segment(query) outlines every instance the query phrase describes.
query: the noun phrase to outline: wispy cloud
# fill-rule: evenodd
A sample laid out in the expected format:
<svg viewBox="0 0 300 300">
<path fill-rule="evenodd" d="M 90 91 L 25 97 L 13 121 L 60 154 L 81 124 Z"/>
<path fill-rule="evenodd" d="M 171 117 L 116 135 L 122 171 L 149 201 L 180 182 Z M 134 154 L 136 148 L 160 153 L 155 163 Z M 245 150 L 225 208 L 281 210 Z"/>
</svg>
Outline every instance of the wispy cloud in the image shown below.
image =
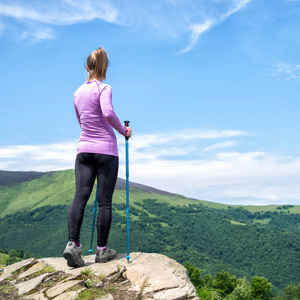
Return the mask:
<svg viewBox="0 0 300 300">
<path fill-rule="evenodd" d="M 50 39 L 55 38 L 55 35 L 52 29 L 50 28 L 39 28 L 35 30 L 31 29 L 32 30 L 27 30 L 21 33 L 20 36 L 21 39 L 29 39 L 35 41 L 33 42 L 38 41 L 46 39 Z"/>
<path fill-rule="evenodd" d="M 34 40 L 54 38 L 54 31 L 52 27 L 45 28 L 45 25 L 59 25 L 61 26 L 87 22 L 98 19 L 113 23 L 116 22 L 118 14 L 117 10 L 111 5 L 103 1 L 89 0 L 85 1 L 75 0 L 55 0 L 46 2 L 34 0 L 26 1 L 15 0 L 7 1 L 4 0 L 0 5 L 0 17 L 5 20 L 21 22 L 24 31 L 20 36 L 22 39 L 27 38 L 33 38 Z"/>
<path fill-rule="evenodd" d="M 241 0 L 211 1 L 201 0 L 197 1 L 191 0 L 167 1 L 163 0 L 153 1 L 142 1 L 126 2 L 119 0 L 102 1 L 94 0 L 56 0 L 45 2 L 46 1 L 30 0 L 26 1 L 18 0 L 2 0 L 0 6 L 0 17 L 5 20 L 11 20 L 22 23 L 26 28 L 28 22 L 32 22 L 43 27 L 47 26 L 63 26 L 78 23 L 89 22 L 95 20 L 100 19 L 106 22 L 113 23 L 148 32 L 158 38 L 175 39 L 188 35 L 190 39 L 189 43 L 180 53 L 184 53 L 189 51 L 194 48 L 203 33 L 220 24 L 239 11 L 253 0 Z M 46 38 L 48 35 L 41 35 L 41 38 Z M 48 37 L 53 38 L 53 32 Z M 39 37 L 36 33 L 35 38 Z"/>
<path fill-rule="evenodd" d="M 188 28 L 191 32 L 191 37 L 190 44 L 180 52 L 184 53 L 189 51 L 193 49 L 197 43 L 200 36 L 204 33 L 209 30 L 213 27 L 218 25 L 225 21 L 232 15 L 236 13 L 244 7 L 250 2 L 253 0 L 237 0 L 235 1 L 228 1 L 232 3 L 231 4 L 229 8 L 224 12 L 222 11 L 218 14 L 216 14 L 212 16 L 207 16 L 205 20 L 200 23 L 191 24 Z"/>
<path fill-rule="evenodd" d="M 164 190 L 194 198 L 233 204 L 297 204 L 300 200 L 300 157 L 282 156 L 260 151 L 252 151 L 242 152 L 239 142 L 232 139 L 246 138 L 250 137 L 241 131 L 200 131 L 187 131 L 149 135 L 135 134 L 129 143 L 130 157 L 130 180 L 155 187 Z M 13 146 L 0 148 L 0 169 L 9 170 L 33 170 L 38 171 L 59 170 L 73 168 L 76 155 L 77 142 L 76 140 L 47 145 Z M 119 137 L 119 149 L 120 163 L 119 176 L 125 178 L 125 158 L 124 139 Z"/>
<path fill-rule="evenodd" d="M 300 64 L 295 65 L 291 65 L 283 63 L 278 63 L 274 65 L 274 69 L 271 75 L 276 77 L 280 80 L 292 80 L 299 79 L 300 77 Z"/>
<path fill-rule="evenodd" d="M 56 25 L 68 25 L 77 23 L 90 21 L 96 19 L 101 19 L 110 22 L 115 22 L 118 14 L 117 10 L 115 8 L 103 1 L 87 0 L 88 1 L 64 0 L 54 0 L 50 2 L 33 1 L 33 0 L 25 2 L 18 0 L 11 1 L 3 1 L 0 5 L 0 15 L 4 17 L 8 17 L 21 20 L 35 21 L 41 23 Z"/>
<path fill-rule="evenodd" d="M 238 143 L 235 141 L 226 141 L 228 142 L 218 143 L 213 145 L 205 148 L 203 150 L 204 152 L 213 150 L 217 150 L 227 148 L 236 146 Z"/>
<path fill-rule="evenodd" d="M 61 170 L 71 168 L 74 166 L 74 161 L 76 154 L 77 144 L 77 140 L 73 141 L 70 141 L 45 145 L 28 145 L 6 146 L 0 148 L 0 170 L 18 170 L 23 171 L 25 170 L 42 171 Z"/>
</svg>

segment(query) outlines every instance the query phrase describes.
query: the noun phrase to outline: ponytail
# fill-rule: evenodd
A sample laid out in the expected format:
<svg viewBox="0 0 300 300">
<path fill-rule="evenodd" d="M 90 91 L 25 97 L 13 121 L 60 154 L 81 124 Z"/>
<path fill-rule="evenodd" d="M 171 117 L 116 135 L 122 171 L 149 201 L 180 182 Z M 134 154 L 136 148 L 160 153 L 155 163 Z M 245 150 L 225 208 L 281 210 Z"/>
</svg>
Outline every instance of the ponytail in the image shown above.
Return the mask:
<svg viewBox="0 0 300 300">
<path fill-rule="evenodd" d="M 88 79 L 89 80 L 93 79 L 95 78 L 100 80 L 101 81 L 105 79 L 106 77 L 106 73 L 109 62 L 107 54 L 104 49 L 105 48 L 100 47 L 94 51 L 88 56 L 87 61 L 87 66 L 89 74 Z"/>
</svg>

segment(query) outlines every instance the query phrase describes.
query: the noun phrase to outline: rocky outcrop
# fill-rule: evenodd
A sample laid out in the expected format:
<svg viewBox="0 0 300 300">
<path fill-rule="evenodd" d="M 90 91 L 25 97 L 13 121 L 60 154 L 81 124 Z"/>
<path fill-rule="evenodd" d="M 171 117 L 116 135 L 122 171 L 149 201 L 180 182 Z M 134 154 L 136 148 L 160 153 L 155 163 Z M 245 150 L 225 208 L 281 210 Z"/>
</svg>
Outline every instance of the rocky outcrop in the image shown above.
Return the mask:
<svg viewBox="0 0 300 300">
<path fill-rule="evenodd" d="M 81 268 L 71 268 L 67 266 L 66 261 L 62 258 L 43 258 L 38 260 L 30 259 L 6 267 L 0 276 L 0 284 L 11 285 L 22 299 L 76 299 L 80 293 L 92 288 L 103 292 L 97 299 L 122 299 L 127 300 L 144 299 L 179 300 L 184 299 L 199 300 L 194 287 L 191 283 L 185 268 L 174 260 L 160 254 L 140 253 L 131 253 L 129 263 L 124 255 L 118 255 L 115 259 L 103 264 L 95 263 L 95 255 L 84 256 L 86 266 Z"/>
</svg>

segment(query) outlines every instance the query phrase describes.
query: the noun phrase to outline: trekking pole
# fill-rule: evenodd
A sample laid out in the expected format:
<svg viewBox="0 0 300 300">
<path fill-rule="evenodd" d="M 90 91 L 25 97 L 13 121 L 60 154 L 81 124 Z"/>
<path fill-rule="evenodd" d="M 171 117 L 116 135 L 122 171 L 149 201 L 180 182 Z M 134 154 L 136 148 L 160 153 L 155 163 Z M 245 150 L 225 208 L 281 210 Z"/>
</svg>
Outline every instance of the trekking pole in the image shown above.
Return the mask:
<svg viewBox="0 0 300 300">
<path fill-rule="evenodd" d="M 98 184 L 97 182 L 96 189 L 96 194 L 95 198 L 94 213 L 93 222 L 92 229 L 91 240 L 90 249 L 88 250 L 91 255 L 93 251 L 92 249 L 93 237 L 94 232 L 95 220 L 96 216 L 97 204 L 98 186 Z"/>
<path fill-rule="evenodd" d="M 128 142 L 129 138 L 127 137 L 125 137 L 126 151 L 126 204 L 127 222 L 127 254 L 126 258 L 128 263 L 130 258 L 129 253 L 129 159 Z M 124 121 L 125 125 L 125 127 L 129 127 L 129 122 L 131 121 Z"/>
</svg>

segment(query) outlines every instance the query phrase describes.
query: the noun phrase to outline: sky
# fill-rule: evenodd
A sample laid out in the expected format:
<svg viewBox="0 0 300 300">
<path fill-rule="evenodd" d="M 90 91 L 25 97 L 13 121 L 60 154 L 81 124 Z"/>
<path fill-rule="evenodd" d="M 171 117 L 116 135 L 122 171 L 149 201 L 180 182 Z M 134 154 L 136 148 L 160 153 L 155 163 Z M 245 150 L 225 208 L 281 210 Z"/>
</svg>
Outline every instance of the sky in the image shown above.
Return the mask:
<svg viewBox="0 0 300 300">
<path fill-rule="evenodd" d="M 300 204 L 300 97 L 300 0 L 157 0 L 153 1 L 135 0 L 55 0 L 51 1 L 29 0 L 0 0 L 0 129 L 0 170 L 25 171 L 53 171 L 73 168 L 80 130 L 73 107 L 73 93 L 86 79 L 85 65 L 87 56 L 100 45 L 106 49 L 110 62 L 106 82 L 112 86 L 114 108 L 121 121 L 129 120 L 134 133 L 129 142 L 130 160 L 130 180 L 139 183 L 197 199 L 236 205 Z M 120 160 L 119 177 L 125 178 L 125 141 L 117 132 Z"/>
</svg>

